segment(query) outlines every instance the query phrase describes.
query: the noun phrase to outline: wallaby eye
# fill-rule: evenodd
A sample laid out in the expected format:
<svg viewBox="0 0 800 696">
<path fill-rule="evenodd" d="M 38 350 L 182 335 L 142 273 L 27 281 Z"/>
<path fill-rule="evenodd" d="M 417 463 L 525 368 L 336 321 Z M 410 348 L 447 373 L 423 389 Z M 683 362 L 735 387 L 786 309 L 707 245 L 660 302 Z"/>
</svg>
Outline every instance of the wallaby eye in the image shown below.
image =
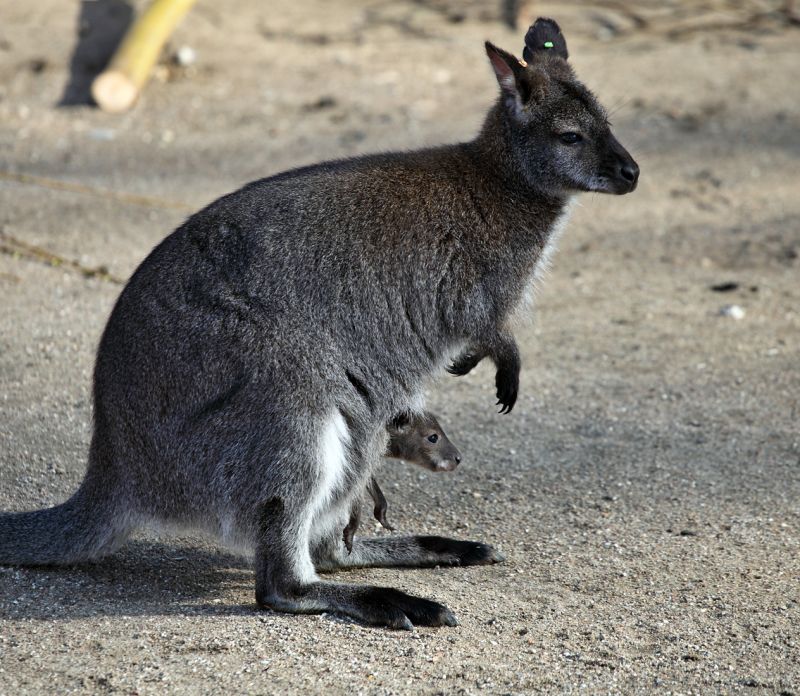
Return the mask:
<svg viewBox="0 0 800 696">
<path fill-rule="evenodd" d="M 578 133 L 572 132 L 566 132 L 559 135 L 560 140 L 565 144 L 570 145 L 577 144 L 583 140 L 582 136 Z"/>
<path fill-rule="evenodd" d="M 427 438 L 428 441 L 433 444 L 437 443 L 439 438 L 438 434 L 434 433 L 430 435 Z"/>
</svg>

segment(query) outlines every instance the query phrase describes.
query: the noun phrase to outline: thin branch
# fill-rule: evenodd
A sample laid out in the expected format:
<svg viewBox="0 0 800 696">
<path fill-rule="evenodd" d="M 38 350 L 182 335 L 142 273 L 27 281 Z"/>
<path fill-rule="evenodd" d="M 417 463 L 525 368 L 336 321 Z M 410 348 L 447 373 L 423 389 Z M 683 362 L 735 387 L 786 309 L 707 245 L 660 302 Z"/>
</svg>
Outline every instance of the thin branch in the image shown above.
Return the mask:
<svg viewBox="0 0 800 696">
<path fill-rule="evenodd" d="M 112 274 L 106 266 L 90 267 L 85 266 L 79 262 L 59 255 L 41 247 L 27 243 L 5 232 L 0 232 L 0 253 L 6 254 L 16 258 L 22 257 L 43 263 L 52 267 L 64 268 L 88 278 L 97 278 L 111 283 L 120 285 L 124 284 L 124 280 Z"/>
<path fill-rule="evenodd" d="M 181 201 L 175 201 L 158 197 L 143 195 L 98 188 L 84 184 L 28 174 L 0 170 L 0 180 L 8 181 L 50 189 L 97 196 L 130 204 L 156 208 L 171 209 L 185 211 L 193 211 L 197 208 Z"/>
</svg>

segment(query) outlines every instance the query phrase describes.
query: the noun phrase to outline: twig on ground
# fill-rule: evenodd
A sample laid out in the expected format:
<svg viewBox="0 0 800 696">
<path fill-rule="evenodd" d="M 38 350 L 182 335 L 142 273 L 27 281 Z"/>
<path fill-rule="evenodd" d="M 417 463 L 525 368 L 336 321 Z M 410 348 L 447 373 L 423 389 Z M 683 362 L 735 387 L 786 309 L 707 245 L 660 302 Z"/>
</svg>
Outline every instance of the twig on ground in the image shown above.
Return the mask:
<svg viewBox="0 0 800 696">
<path fill-rule="evenodd" d="M 134 194 L 99 188 L 80 183 L 21 173 L 4 171 L 0 171 L 0 180 L 9 181 L 51 189 L 98 196 L 103 198 L 115 200 L 125 203 L 150 207 L 170 209 L 185 211 L 195 211 L 196 207 L 182 202 L 145 195 Z"/>
<path fill-rule="evenodd" d="M 88 278 L 96 278 L 119 285 L 124 284 L 124 280 L 112 274 L 106 266 L 90 267 L 85 266 L 79 262 L 62 256 L 43 248 L 23 241 L 5 232 L 0 231 L 0 253 L 6 254 L 16 258 L 22 257 L 41 262 L 53 267 L 60 267 L 77 273 Z"/>
</svg>

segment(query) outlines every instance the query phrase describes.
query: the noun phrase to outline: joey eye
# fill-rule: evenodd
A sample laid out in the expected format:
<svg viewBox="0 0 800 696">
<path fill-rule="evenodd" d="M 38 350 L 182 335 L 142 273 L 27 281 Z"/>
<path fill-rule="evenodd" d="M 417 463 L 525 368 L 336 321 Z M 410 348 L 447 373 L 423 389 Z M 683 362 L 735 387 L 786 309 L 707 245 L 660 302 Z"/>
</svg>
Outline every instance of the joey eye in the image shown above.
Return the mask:
<svg viewBox="0 0 800 696">
<path fill-rule="evenodd" d="M 583 140 L 582 136 L 579 133 L 573 132 L 560 133 L 559 138 L 564 144 L 571 145 L 579 143 Z"/>
<path fill-rule="evenodd" d="M 425 438 L 429 441 L 429 442 L 433 444 L 437 443 L 439 438 L 438 434 L 434 433 Z"/>
</svg>

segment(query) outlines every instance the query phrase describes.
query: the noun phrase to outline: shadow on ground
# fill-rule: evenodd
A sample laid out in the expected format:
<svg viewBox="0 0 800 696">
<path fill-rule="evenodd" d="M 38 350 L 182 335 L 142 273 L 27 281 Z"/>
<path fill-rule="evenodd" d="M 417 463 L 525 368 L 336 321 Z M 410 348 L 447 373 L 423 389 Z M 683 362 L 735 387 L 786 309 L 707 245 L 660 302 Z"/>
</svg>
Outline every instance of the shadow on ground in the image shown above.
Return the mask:
<svg viewBox="0 0 800 696">
<path fill-rule="evenodd" d="M 256 611 L 256 603 L 239 605 L 213 601 L 224 590 L 242 590 L 252 596 L 253 576 L 247 561 L 234 555 L 146 540 L 130 542 L 118 552 L 96 563 L 64 568 L 0 568 L 0 619 L 25 620 L 78 619 L 93 616 L 204 615 L 246 615 Z"/>
</svg>

